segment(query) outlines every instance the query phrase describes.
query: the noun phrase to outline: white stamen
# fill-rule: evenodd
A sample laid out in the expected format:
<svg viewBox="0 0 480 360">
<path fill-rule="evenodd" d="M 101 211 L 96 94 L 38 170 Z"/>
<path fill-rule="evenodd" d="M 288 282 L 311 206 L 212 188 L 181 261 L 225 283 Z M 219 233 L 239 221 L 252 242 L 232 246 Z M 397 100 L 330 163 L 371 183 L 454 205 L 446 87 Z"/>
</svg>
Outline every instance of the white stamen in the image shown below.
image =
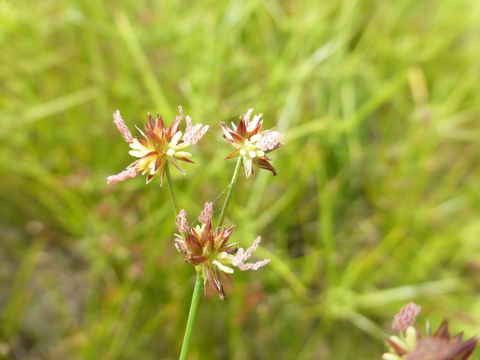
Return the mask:
<svg viewBox="0 0 480 360">
<path fill-rule="evenodd" d="M 145 146 L 142 145 L 138 140 L 134 138 L 130 144 L 129 145 L 130 148 L 134 150 L 144 151 L 146 150 Z"/>
<path fill-rule="evenodd" d="M 401 358 L 395 354 L 391 353 L 385 353 L 384 355 L 383 353 L 382 360 L 401 360 Z"/>
<path fill-rule="evenodd" d="M 255 135 L 250 138 L 250 142 L 254 143 L 255 142 L 259 140 L 262 136 L 259 134 L 257 134 Z"/>
<path fill-rule="evenodd" d="M 215 265 L 222 271 L 229 274 L 233 273 L 234 271 L 233 269 L 229 267 L 224 265 L 218 261 L 216 260 L 215 259 L 212 263 Z"/>
<path fill-rule="evenodd" d="M 248 123 L 250 119 L 251 115 L 253 111 L 253 108 L 252 108 L 248 109 L 248 110 L 244 116 L 244 118 L 247 122 Z"/>
<path fill-rule="evenodd" d="M 150 165 L 150 175 L 151 175 L 155 174 L 155 161 L 152 161 Z"/>
<path fill-rule="evenodd" d="M 143 152 L 136 150 L 130 150 L 129 153 L 130 155 L 135 157 L 140 158 L 146 155 L 149 152 Z"/>
<path fill-rule="evenodd" d="M 409 326 L 406 331 L 405 342 L 405 343 L 409 349 L 413 350 L 415 348 L 417 341 L 417 334 L 416 330 L 413 326 Z"/>
<path fill-rule="evenodd" d="M 177 157 L 191 157 L 192 155 L 191 153 L 182 151 L 178 151 L 173 154 Z"/>
<path fill-rule="evenodd" d="M 245 167 L 245 172 L 247 179 L 252 173 L 252 159 L 245 157 L 243 159 L 244 169 Z"/>
<path fill-rule="evenodd" d="M 182 136 L 182 132 L 181 131 L 177 131 L 179 132 L 176 132 L 174 136 L 172 138 L 169 145 L 173 147 L 177 145 L 178 142 Z"/>
</svg>

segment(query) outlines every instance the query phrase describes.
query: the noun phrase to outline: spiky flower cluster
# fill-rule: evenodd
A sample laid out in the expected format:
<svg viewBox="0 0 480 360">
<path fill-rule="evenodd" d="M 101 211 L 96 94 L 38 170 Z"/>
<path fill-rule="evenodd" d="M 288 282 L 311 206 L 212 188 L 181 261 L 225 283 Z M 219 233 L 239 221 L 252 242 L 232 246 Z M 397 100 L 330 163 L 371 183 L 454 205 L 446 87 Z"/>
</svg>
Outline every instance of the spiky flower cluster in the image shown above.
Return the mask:
<svg viewBox="0 0 480 360">
<path fill-rule="evenodd" d="M 185 260 L 195 266 L 196 270 L 202 272 L 204 282 L 209 284 L 218 294 L 221 299 L 224 299 L 225 295 L 224 289 L 222 283 L 222 278 L 229 278 L 230 274 L 234 273 L 233 267 L 236 267 L 243 271 L 250 270 L 257 270 L 261 267 L 266 265 L 270 260 L 266 259 L 253 263 L 246 262 L 259 245 L 261 238 L 257 237 L 249 249 L 238 248 L 236 243 L 228 243 L 234 228 L 233 226 L 225 228 L 214 228 L 212 224 L 212 213 L 213 215 L 212 203 L 205 203 L 204 208 L 198 219 L 200 224 L 193 226 L 189 226 L 186 218 L 187 214 L 185 210 L 181 210 L 176 218 L 176 226 L 180 234 L 176 236 L 175 242 L 176 248 L 184 254 Z"/>
<path fill-rule="evenodd" d="M 280 141 L 280 134 L 273 129 L 267 130 L 263 130 L 263 118 L 262 114 L 255 115 L 251 120 L 253 109 L 249 109 L 245 115 L 240 116 L 239 120 L 237 125 L 232 122 L 230 129 L 222 122 L 221 124 L 225 139 L 231 143 L 236 150 L 226 157 L 226 159 L 238 156 L 242 156 L 246 176 L 249 177 L 253 171 L 253 165 L 270 171 L 277 176 L 277 171 L 271 164 L 269 158 L 265 155 L 274 150 L 282 145 Z"/>
<path fill-rule="evenodd" d="M 420 311 L 420 307 L 414 303 L 410 303 L 401 309 L 394 319 L 392 328 L 399 331 L 399 336 L 392 336 L 387 339 L 389 351 L 382 356 L 382 360 L 465 360 L 469 358 L 473 352 L 477 344 L 477 339 L 473 338 L 463 342 L 463 333 L 452 336 L 450 334 L 447 321 L 443 321 L 437 330 L 433 335 L 427 332 L 427 335 L 423 335 L 414 325 L 418 314 Z"/>
<path fill-rule="evenodd" d="M 114 122 L 124 139 L 130 146 L 129 154 L 137 158 L 137 160 L 130 164 L 127 169 L 116 175 L 108 176 L 107 183 L 111 184 L 131 178 L 136 176 L 140 173 L 146 176 L 146 182 L 149 183 L 158 172 L 162 182 L 165 175 L 167 163 L 170 163 L 182 173 L 184 173 L 178 165 L 176 160 L 193 163 L 189 158 L 193 155 L 185 150 L 191 145 L 195 145 L 210 127 L 201 124 L 193 125 L 190 116 L 184 116 L 182 107 L 179 107 L 179 114 L 171 125 L 166 127 L 163 118 L 159 115 L 152 116 L 148 114 L 147 122 L 145 126 L 145 131 L 138 129 L 143 138 L 139 138 L 133 137 L 118 111 L 113 114 Z M 180 131 L 180 125 L 184 118 L 186 118 L 186 127 L 184 132 Z"/>
<path fill-rule="evenodd" d="M 142 137 L 133 136 L 118 111 L 113 114 L 114 122 L 122 136 L 132 149 L 128 153 L 137 159 L 123 171 L 107 178 L 107 183 L 111 184 L 134 177 L 139 174 L 146 175 L 147 184 L 159 173 L 162 182 L 170 164 L 183 173 L 176 161 L 192 162 L 190 153 L 186 151 L 189 146 L 197 143 L 207 131 L 208 127 L 201 124 L 193 125 L 190 117 L 184 115 L 183 109 L 179 106 L 179 114 L 170 126 L 166 126 L 160 114 L 154 117 L 149 114 L 144 132 L 137 128 Z M 176 226 L 179 232 L 175 240 L 175 245 L 185 256 L 185 261 L 192 263 L 201 274 L 205 283 L 210 285 L 223 300 L 225 294 L 221 280 L 233 273 L 235 267 L 241 270 L 256 270 L 271 261 L 267 259 L 252 263 L 247 262 L 260 243 L 261 238 L 257 237 L 249 249 L 237 248 L 236 244 L 228 243 L 234 227 L 223 228 L 219 226 L 215 228 L 212 223 L 212 203 L 206 203 L 196 226 L 188 226 L 186 210 L 181 210 L 176 217 Z M 232 124 L 232 129 L 228 129 L 222 124 L 225 138 L 237 149 L 227 159 L 237 155 L 242 156 L 247 177 L 251 175 L 253 165 L 272 171 L 276 176 L 277 172 L 271 165 L 266 154 L 282 145 L 279 140 L 279 132 L 272 130 L 262 130 L 263 122 L 262 115 L 256 115 L 250 120 L 253 111 L 251 108 L 245 115 L 241 116 L 238 125 Z M 184 131 L 180 130 L 181 122 L 186 119 L 186 127 Z M 221 213 L 223 214 L 228 204 L 228 195 Z M 175 200 L 173 187 L 170 193 Z"/>
<path fill-rule="evenodd" d="M 392 328 L 401 332 L 406 331 L 408 327 L 412 326 L 415 322 L 417 317 L 421 310 L 421 307 L 412 302 L 402 308 L 395 316 L 392 324 Z"/>
</svg>

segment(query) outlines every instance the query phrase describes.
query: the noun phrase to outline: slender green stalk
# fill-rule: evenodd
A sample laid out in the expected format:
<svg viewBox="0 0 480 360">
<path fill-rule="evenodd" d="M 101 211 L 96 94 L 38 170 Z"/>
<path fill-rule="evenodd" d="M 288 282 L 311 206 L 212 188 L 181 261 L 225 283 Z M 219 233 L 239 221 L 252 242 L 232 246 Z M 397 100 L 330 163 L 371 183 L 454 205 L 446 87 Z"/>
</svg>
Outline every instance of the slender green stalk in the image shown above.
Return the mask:
<svg viewBox="0 0 480 360">
<path fill-rule="evenodd" d="M 175 217 L 178 213 L 178 208 L 175 193 L 173 183 L 171 176 L 170 170 L 168 162 L 165 164 L 166 170 L 167 179 L 169 187 L 171 198 L 175 214 Z"/>
<path fill-rule="evenodd" d="M 240 168 L 242 159 L 240 156 L 237 161 L 235 169 L 230 183 L 228 187 L 228 190 L 226 198 L 220 214 L 218 225 L 220 228 L 223 224 L 225 216 L 225 214 L 232 196 L 232 190 L 238 178 Z"/>
<path fill-rule="evenodd" d="M 193 293 L 188 317 L 184 337 L 181 352 L 179 360 L 186 360 L 187 358 L 190 342 L 190 340 L 198 308 L 201 292 L 203 285 L 203 281 L 201 272 L 197 270 L 196 275 L 196 280 Z"/>
<path fill-rule="evenodd" d="M 186 360 L 187 358 L 190 342 L 191 335 L 195 321 L 195 319 L 198 308 L 203 281 L 201 272 L 197 270 L 196 280 L 191 302 L 186 328 L 179 360 Z M 223 206 L 221 210 L 218 226 L 222 226 L 225 216 L 226 211 L 232 195 L 232 190 L 238 178 L 242 158 L 240 156 L 237 162 L 232 178 L 228 187 L 227 195 Z M 167 164 L 166 172 L 170 187 L 172 200 L 176 213 L 178 213 L 176 203 L 175 195 L 173 189 L 170 173 Z"/>
</svg>

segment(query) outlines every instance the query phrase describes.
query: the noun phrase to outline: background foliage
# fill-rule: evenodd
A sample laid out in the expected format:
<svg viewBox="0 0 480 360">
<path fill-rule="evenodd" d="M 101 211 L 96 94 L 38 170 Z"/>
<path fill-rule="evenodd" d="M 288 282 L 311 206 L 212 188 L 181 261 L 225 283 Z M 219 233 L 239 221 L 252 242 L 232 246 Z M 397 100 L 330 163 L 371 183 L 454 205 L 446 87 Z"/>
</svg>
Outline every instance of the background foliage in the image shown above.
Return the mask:
<svg viewBox="0 0 480 360">
<path fill-rule="evenodd" d="M 193 280 L 193 270 L 175 251 L 172 242 L 174 223 L 167 191 L 156 181 L 146 187 L 142 178 L 107 187 L 104 177 L 122 170 L 131 160 L 110 116 L 118 107 L 129 125 L 142 124 L 148 111 L 171 117 L 180 103 L 195 121 L 212 125 L 185 176 L 174 174 L 180 204 L 192 214 L 198 213 L 204 201 L 217 199 L 228 183 L 235 162 L 222 160 L 231 150 L 219 135 L 218 121 L 230 121 L 251 107 L 265 115 L 266 125 L 283 131 L 285 146 L 273 154 L 279 177 L 260 172 L 253 180 L 240 179 L 227 221 L 238 224 L 233 239 L 246 246 L 259 233 L 265 239 L 260 255 L 272 258 L 271 264 L 260 272 L 236 274 L 225 303 L 210 295 L 202 300 L 190 359 L 379 359 L 383 350 L 383 334 L 390 331 L 390 319 L 402 304 L 413 299 L 424 307 L 422 322 L 428 317 L 435 327 L 444 316 L 470 336 L 480 333 L 480 241 L 479 142 L 480 2 L 465 0 L 390 1 L 362 0 L 322 1 L 305 0 L 97 1 L 12 1 L 0 0 L 0 140 L 0 200 L 0 355 L 12 359 L 175 359 L 179 351 Z"/>
</svg>

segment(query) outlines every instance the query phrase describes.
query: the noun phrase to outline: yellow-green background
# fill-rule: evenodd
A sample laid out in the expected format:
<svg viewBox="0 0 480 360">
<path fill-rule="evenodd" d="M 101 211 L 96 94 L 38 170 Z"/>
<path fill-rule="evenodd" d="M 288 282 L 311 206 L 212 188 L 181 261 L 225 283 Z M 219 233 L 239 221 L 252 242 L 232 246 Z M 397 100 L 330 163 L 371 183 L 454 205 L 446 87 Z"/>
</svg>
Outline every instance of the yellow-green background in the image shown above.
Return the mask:
<svg viewBox="0 0 480 360">
<path fill-rule="evenodd" d="M 247 246 L 258 233 L 264 240 L 260 255 L 273 259 L 269 266 L 257 272 L 235 273 L 225 303 L 212 296 L 202 298 L 189 359 L 319 359 L 344 360 L 379 359 L 384 349 L 383 335 L 390 332 L 391 317 L 404 303 L 413 300 L 422 305 L 421 326 L 428 317 L 435 327 L 446 316 L 456 331 L 465 330 L 467 337 L 480 333 L 480 171 L 480 2 L 472 0 L 342 0 L 266 0 L 132 1 L 0 0 L 0 355 L 8 359 L 176 359 L 179 353 L 195 272 L 173 248 L 174 219 L 167 190 L 156 181 L 146 186 L 143 177 L 107 187 L 105 177 L 121 170 L 132 161 L 127 147 L 112 123 L 111 113 L 119 108 L 129 126 L 142 125 L 148 112 L 165 114 L 169 122 L 180 103 L 195 121 L 211 125 L 211 130 L 193 151 L 196 164 L 183 166 L 188 175 L 173 174 L 180 205 L 195 218 L 204 201 L 214 201 L 218 210 L 235 163 L 222 160 L 232 149 L 221 137 L 218 121 L 231 121 L 251 107 L 264 114 L 266 127 L 275 127 L 283 133 L 285 146 L 272 153 L 279 176 L 261 172 L 248 180 L 241 175 L 226 221 L 238 225 L 231 239 Z"/>
</svg>

